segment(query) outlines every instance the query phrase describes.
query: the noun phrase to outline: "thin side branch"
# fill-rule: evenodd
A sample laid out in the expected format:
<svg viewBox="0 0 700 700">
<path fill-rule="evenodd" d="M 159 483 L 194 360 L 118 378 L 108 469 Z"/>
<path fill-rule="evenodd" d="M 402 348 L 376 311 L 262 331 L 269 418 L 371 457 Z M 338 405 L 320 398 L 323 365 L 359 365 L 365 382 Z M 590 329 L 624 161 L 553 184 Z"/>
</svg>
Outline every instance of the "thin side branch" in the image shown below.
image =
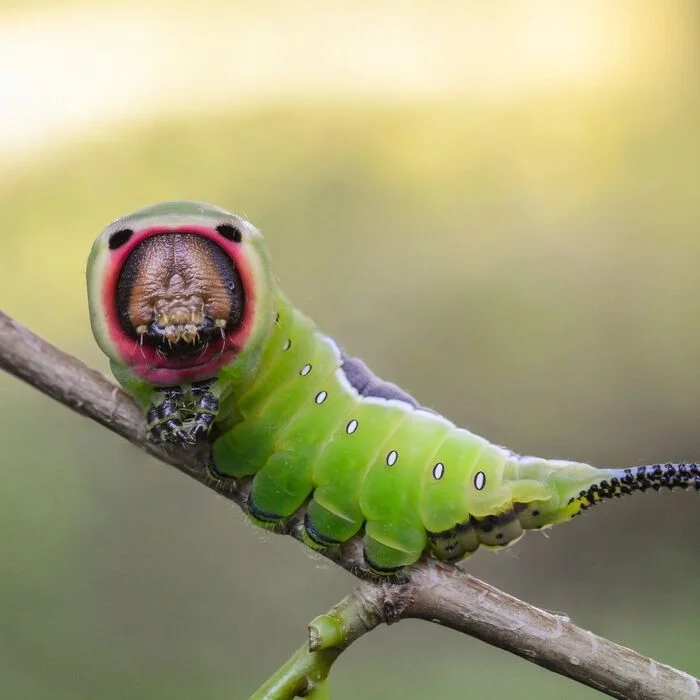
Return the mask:
<svg viewBox="0 0 700 700">
<path fill-rule="evenodd" d="M 287 700 L 298 696 L 317 700 L 327 697 L 328 688 L 327 681 L 331 666 L 342 652 L 361 636 L 370 631 L 386 620 L 383 607 L 384 599 L 382 586 L 364 582 L 354 592 L 347 596 L 327 613 L 316 618 L 309 624 L 309 641 L 302 645 L 287 662 L 252 695 L 249 700 Z"/>
<path fill-rule="evenodd" d="M 426 562 L 411 569 L 411 583 L 400 586 L 375 586 L 381 620 L 391 622 L 406 618 L 421 618 L 468 634 L 598 690 L 612 697 L 628 700 L 700 700 L 700 680 L 584 630 L 558 616 L 540 610 L 500 591 L 452 567 Z M 191 452 L 169 450 L 168 454 L 147 442 L 143 414 L 133 401 L 107 378 L 49 344 L 0 311 L 0 367 L 62 403 L 124 437 L 137 446 L 212 488 L 218 487 L 196 468 L 195 457 Z M 328 556 L 354 575 L 358 543 L 352 542 L 339 551 Z M 244 490 L 223 494 L 242 505 L 245 494 Z M 299 540 L 299 528 L 293 525 L 288 533 Z"/>
</svg>

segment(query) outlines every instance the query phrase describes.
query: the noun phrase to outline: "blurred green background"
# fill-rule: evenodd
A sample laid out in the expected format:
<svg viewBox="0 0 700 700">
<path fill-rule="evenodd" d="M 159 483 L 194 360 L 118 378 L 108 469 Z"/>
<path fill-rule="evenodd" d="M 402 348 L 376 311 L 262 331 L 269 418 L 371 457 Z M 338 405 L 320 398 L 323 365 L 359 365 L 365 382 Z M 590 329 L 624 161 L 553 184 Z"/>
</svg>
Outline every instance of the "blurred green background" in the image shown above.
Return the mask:
<svg viewBox="0 0 700 700">
<path fill-rule="evenodd" d="M 476 2 L 226 3 L 203 0 L 189 8 L 154 1 L 75 2 L 0 2 L 0 308 L 92 365 L 107 370 L 89 331 L 83 275 L 90 242 L 109 220 L 158 199 L 201 198 L 242 213 L 265 231 L 282 284 L 291 298 L 347 349 L 457 423 L 522 453 L 583 460 L 606 466 L 698 459 L 700 238 L 700 11 L 696 0 Z M 246 698 L 303 640 L 306 623 L 347 593 L 354 580 L 291 541 L 253 529 L 229 503 L 7 376 L 1 374 L 0 603 L 0 698 Z M 464 565 L 477 577 L 645 654 L 700 676 L 700 616 L 698 606 L 700 502 L 696 493 L 663 493 L 607 504 L 544 537 L 535 533 L 499 555 L 481 551 Z M 467 637 L 423 622 L 379 629 L 350 648 L 333 671 L 333 698 L 594 698 L 599 694 Z"/>
</svg>

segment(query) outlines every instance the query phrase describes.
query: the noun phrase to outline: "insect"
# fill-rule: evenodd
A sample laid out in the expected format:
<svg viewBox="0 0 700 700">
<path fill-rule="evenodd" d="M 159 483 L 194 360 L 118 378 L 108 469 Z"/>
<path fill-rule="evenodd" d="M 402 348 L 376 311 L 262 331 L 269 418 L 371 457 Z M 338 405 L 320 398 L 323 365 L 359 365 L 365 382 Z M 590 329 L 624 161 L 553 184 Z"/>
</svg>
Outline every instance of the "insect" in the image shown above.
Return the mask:
<svg viewBox="0 0 700 700">
<path fill-rule="evenodd" d="M 97 343 L 110 359 L 114 375 L 144 408 L 150 438 L 157 442 L 186 444 L 211 442 L 211 470 L 219 481 L 253 479 L 247 505 L 253 522 L 273 530 L 303 508 L 305 542 L 315 549 L 333 547 L 363 533 L 365 567 L 374 575 L 396 575 L 425 555 L 454 563 L 481 547 L 501 548 L 515 541 L 527 530 L 544 528 L 567 521 L 604 499 L 662 487 L 700 490 L 700 469 L 697 464 L 665 464 L 623 469 L 598 469 L 585 463 L 520 456 L 451 423 L 395 386 L 374 376 L 364 363 L 346 354 L 286 299 L 271 271 L 269 254 L 261 233 L 245 219 L 208 204 L 182 201 L 156 204 L 113 222 L 96 239 L 88 261 L 87 278 L 91 324 Z"/>
</svg>

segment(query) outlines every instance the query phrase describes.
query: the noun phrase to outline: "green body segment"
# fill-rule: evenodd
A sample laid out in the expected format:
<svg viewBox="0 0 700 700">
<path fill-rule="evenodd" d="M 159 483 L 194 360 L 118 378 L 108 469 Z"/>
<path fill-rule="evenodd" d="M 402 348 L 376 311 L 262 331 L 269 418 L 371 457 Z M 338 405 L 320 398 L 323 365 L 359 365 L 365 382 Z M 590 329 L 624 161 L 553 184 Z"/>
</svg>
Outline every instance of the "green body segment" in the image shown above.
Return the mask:
<svg viewBox="0 0 700 700">
<path fill-rule="evenodd" d="M 366 558 L 374 571 L 391 571 L 414 563 L 427 550 L 440 559 L 458 559 L 482 545 L 500 548 L 519 538 L 525 528 L 541 528 L 571 517 L 581 509 L 580 501 L 568 502 L 610 473 L 586 465 L 522 458 L 450 423 L 439 415 L 399 399 L 365 395 L 352 385 L 342 366 L 344 359 L 336 345 L 280 295 L 277 304 L 277 319 L 261 349 L 259 370 L 222 395 L 219 423 L 222 433 L 212 446 L 216 473 L 223 478 L 254 477 L 250 497 L 251 514 L 261 524 L 276 523 L 306 506 L 306 524 L 311 541 L 319 547 L 344 542 L 364 528 Z M 461 540 L 446 551 L 439 544 L 454 538 Z"/>
</svg>

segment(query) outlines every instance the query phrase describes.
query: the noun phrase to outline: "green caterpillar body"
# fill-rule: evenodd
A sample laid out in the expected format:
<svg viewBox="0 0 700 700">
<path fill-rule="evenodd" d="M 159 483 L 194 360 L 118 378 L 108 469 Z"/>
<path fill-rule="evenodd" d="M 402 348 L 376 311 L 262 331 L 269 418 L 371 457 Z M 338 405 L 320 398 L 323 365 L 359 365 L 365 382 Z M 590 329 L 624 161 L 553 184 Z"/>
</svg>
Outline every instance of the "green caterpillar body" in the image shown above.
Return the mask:
<svg viewBox="0 0 700 700">
<path fill-rule="evenodd" d="M 455 425 L 417 402 L 393 384 L 377 379 L 361 361 L 348 357 L 285 298 L 270 271 L 269 257 L 261 235 L 250 223 L 223 210 L 199 203 L 173 202 L 143 209 L 110 225 L 95 242 L 88 265 L 88 286 L 92 327 L 98 343 L 110 358 L 116 378 L 146 409 L 150 435 L 156 440 L 189 443 L 209 438 L 212 442 L 212 471 L 221 480 L 252 478 L 248 507 L 254 522 L 273 528 L 303 508 L 306 542 L 315 549 L 339 545 L 363 531 L 365 563 L 374 574 L 392 574 L 414 563 L 425 553 L 442 561 L 456 562 L 482 546 L 497 548 L 514 542 L 528 529 L 540 529 L 568 520 L 602 499 L 651 488 L 700 488 L 700 470 L 696 464 L 670 464 L 630 469 L 598 469 L 582 463 L 519 456 Z"/>
</svg>

